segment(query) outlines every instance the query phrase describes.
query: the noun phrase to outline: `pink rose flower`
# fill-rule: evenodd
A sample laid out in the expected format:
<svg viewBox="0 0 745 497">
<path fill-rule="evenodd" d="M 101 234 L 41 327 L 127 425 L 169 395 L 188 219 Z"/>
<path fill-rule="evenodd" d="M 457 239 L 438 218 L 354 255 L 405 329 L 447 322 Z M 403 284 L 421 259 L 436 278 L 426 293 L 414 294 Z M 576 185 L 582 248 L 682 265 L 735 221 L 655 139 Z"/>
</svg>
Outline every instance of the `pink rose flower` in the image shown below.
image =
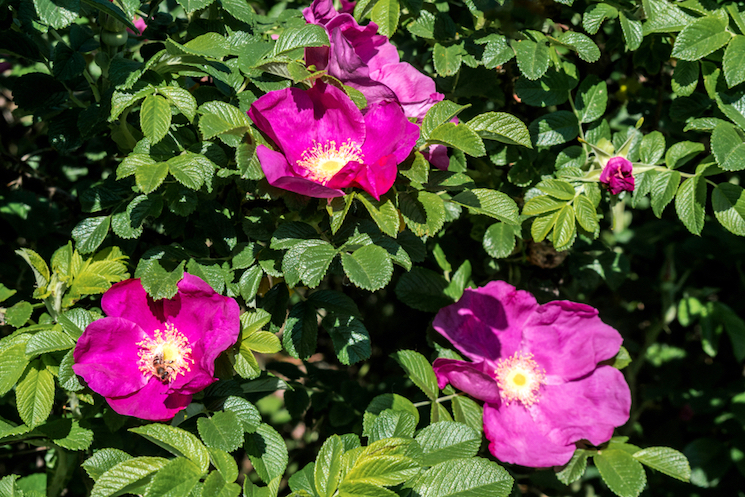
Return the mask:
<svg viewBox="0 0 745 497">
<path fill-rule="evenodd" d="M 623 191 L 633 192 L 635 187 L 635 180 L 633 176 L 633 166 L 631 162 L 623 157 L 617 156 L 608 160 L 600 176 L 599 181 L 609 186 L 610 192 L 615 195 L 619 194 Z"/>
<path fill-rule="evenodd" d="M 276 187 L 311 197 L 328 198 L 344 196 L 343 187 L 360 187 L 377 199 L 391 188 L 397 174 L 397 166 L 408 157 L 419 136 L 419 128 L 407 120 L 398 104 L 394 102 L 382 102 L 369 105 L 363 114 L 344 92 L 335 87 L 319 81 L 309 90 L 290 88 L 267 93 L 252 104 L 248 114 L 258 128 L 276 144 L 278 152 L 259 144 L 257 151 L 259 161 L 269 183 Z"/>
<path fill-rule="evenodd" d="M 384 36 L 377 34 L 378 27 L 374 22 L 361 27 L 349 13 L 337 13 L 331 0 L 314 0 L 310 7 L 304 9 L 303 14 L 308 22 L 324 26 L 330 37 L 330 47 L 306 48 L 306 62 L 310 65 L 315 65 L 319 70 L 326 69 L 330 75 L 359 90 L 365 95 L 369 103 L 384 100 L 395 100 L 400 103 L 406 116 L 421 120 L 432 105 L 444 98 L 436 89 L 434 80 L 420 72 L 410 64 L 400 61 L 397 48 Z"/>
<path fill-rule="evenodd" d="M 491 453 L 503 462 L 532 467 L 561 466 L 571 459 L 578 441 L 585 440 L 596 446 L 611 439 L 614 428 L 628 421 L 631 401 L 629 388 L 621 372 L 612 366 L 600 364 L 613 358 L 620 349 L 622 338 L 617 331 L 600 320 L 596 309 L 584 304 L 557 300 L 540 306 L 531 294 L 501 281 L 496 281 L 477 289 L 467 289 L 460 301 L 440 310 L 433 323 L 435 330 L 444 336 L 472 362 L 439 358 L 433 364 L 440 388 L 449 383 L 473 397 L 484 401 L 484 429 Z"/>
<path fill-rule="evenodd" d="M 195 276 L 186 273 L 178 285 L 178 292 L 173 298 L 155 301 L 144 290 L 139 279 L 131 279 L 115 284 L 102 297 L 102 307 L 107 316 L 90 324 L 79 339 L 74 351 L 74 372 L 83 377 L 91 389 L 104 396 L 111 407 L 120 414 L 156 421 L 167 421 L 190 403 L 193 395 L 217 380 L 214 376 L 214 362 L 220 354 L 236 342 L 240 331 L 239 308 L 235 300 L 218 294 L 207 283 Z"/>
</svg>

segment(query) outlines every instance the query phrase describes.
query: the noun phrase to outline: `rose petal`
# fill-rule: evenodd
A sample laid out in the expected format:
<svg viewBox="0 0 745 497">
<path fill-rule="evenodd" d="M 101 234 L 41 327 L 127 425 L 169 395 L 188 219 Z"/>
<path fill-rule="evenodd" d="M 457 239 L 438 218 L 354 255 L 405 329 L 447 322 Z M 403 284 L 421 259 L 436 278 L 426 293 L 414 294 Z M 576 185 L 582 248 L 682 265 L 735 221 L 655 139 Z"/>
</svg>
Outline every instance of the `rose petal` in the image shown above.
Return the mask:
<svg viewBox="0 0 745 497">
<path fill-rule="evenodd" d="M 547 376 L 546 381 L 551 384 L 560 383 L 585 376 L 596 368 L 597 364 L 613 357 L 617 354 L 623 341 L 618 331 L 602 322 L 596 309 L 588 305 L 566 301 L 553 301 L 539 307 L 524 324 L 523 333 L 523 349 L 533 354 L 535 360 L 545 369 Z"/>
<path fill-rule="evenodd" d="M 119 414 L 155 421 L 167 421 L 171 419 L 191 402 L 192 396 L 175 393 L 167 394 L 168 387 L 154 377 L 140 390 L 126 397 L 106 398 L 109 405 Z"/>
<path fill-rule="evenodd" d="M 310 197 L 321 198 L 330 198 L 343 196 L 344 192 L 342 190 L 325 186 L 299 176 L 290 168 L 284 155 L 278 152 L 271 150 L 260 144 L 257 148 L 257 156 L 269 184 L 275 187 Z"/>
<path fill-rule="evenodd" d="M 129 279 L 113 285 L 102 297 L 101 306 L 108 317 L 120 317 L 136 323 L 146 332 L 162 328 L 165 319 L 163 314 L 162 301 L 155 301 L 147 295 L 139 279 Z"/>
<path fill-rule="evenodd" d="M 489 449 L 492 454 L 503 462 L 530 467 L 547 467 L 564 465 L 570 460 L 576 447 L 573 443 L 567 444 L 558 443 L 546 433 L 553 426 L 549 423 L 536 423 L 531 416 L 531 411 L 518 403 L 512 403 L 508 406 L 504 405 L 498 408 L 488 403 L 484 405 L 483 415 L 485 436 L 490 440 Z"/>
<path fill-rule="evenodd" d="M 439 389 L 443 389 L 449 382 L 453 387 L 470 395 L 475 398 L 498 405 L 501 403 L 499 389 L 495 379 L 484 372 L 484 363 L 472 363 L 458 360 L 439 358 L 434 361 L 433 368 L 437 377 Z"/>
<path fill-rule="evenodd" d="M 534 297 L 528 292 L 516 290 L 513 286 L 501 281 L 493 281 L 483 287 L 476 289 L 466 289 L 459 301 L 440 310 L 433 323 L 434 329 L 445 337 L 461 352 L 474 361 L 486 360 L 491 362 L 490 367 L 496 367 L 497 360 L 510 356 L 519 349 L 522 336 L 522 328 L 525 322 L 538 307 Z"/>
<path fill-rule="evenodd" d="M 538 402 L 533 406 L 536 422 L 549 427 L 549 436 L 558 443 L 571 444 L 583 439 L 589 440 L 593 445 L 600 445 L 611 438 L 614 428 L 622 425 L 628 421 L 631 402 L 630 390 L 621 372 L 611 366 L 601 366 L 585 378 L 557 385 L 547 386 L 541 390 Z"/>
</svg>

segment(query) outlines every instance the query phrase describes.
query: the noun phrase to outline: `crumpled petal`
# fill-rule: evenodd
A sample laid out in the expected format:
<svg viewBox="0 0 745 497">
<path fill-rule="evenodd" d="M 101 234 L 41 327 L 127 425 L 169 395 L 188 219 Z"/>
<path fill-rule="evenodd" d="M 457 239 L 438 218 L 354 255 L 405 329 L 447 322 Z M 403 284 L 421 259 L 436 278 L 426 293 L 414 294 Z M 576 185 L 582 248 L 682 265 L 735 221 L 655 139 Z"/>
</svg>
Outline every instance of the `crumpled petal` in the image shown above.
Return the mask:
<svg viewBox="0 0 745 497">
<path fill-rule="evenodd" d="M 487 402 L 484 406 L 483 414 L 485 435 L 490 442 L 489 447 L 490 452 L 501 461 L 508 463 L 537 468 L 544 467 L 560 466 L 569 462 L 576 448 L 574 444 L 559 444 L 544 431 L 542 426 L 536 424 L 532 418 L 530 410 L 518 403 L 512 403 L 508 406 L 503 405 L 497 408 Z"/>
<path fill-rule="evenodd" d="M 468 394 L 477 399 L 499 405 L 501 401 L 499 390 L 495 378 L 484 371 L 484 363 L 469 362 L 451 359 L 437 358 L 432 365 L 437 378 L 439 388 L 442 389 L 449 383 L 455 388 Z"/>
<path fill-rule="evenodd" d="M 523 325 L 539 306 L 530 293 L 519 290 L 503 281 L 493 281 L 483 287 L 476 289 L 466 289 L 459 301 L 440 310 L 433 323 L 434 329 L 445 337 L 463 354 L 474 361 L 488 360 L 495 364 L 498 359 L 510 356 L 520 349 Z"/>
<path fill-rule="evenodd" d="M 523 333 L 523 348 L 530 351 L 538 363 L 545 369 L 548 383 L 559 383 L 583 377 L 596 369 L 598 363 L 614 357 L 618 352 L 623 341 L 618 331 L 602 322 L 596 309 L 588 305 L 566 301 L 553 301 L 539 307 L 524 324 Z"/>
</svg>

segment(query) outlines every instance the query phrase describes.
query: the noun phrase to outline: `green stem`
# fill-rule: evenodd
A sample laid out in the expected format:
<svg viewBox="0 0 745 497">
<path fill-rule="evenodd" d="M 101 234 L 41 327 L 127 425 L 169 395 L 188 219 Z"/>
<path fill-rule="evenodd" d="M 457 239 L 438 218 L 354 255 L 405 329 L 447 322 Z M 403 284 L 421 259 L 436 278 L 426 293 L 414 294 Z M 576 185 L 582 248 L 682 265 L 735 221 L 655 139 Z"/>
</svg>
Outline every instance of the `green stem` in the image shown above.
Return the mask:
<svg viewBox="0 0 745 497">
<path fill-rule="evenodd" d="M 461 392 L 459 393 L 458 393 L 438 398 L 433 402 L 437 403 L 441 403 L 452 399 L 453 398 L 465 395 Z M 413 403 L 414 407 L 420 407 L 428 405 L 429 405 L 434 401 L 421 401 L 423 402 Z"/>
</svg>

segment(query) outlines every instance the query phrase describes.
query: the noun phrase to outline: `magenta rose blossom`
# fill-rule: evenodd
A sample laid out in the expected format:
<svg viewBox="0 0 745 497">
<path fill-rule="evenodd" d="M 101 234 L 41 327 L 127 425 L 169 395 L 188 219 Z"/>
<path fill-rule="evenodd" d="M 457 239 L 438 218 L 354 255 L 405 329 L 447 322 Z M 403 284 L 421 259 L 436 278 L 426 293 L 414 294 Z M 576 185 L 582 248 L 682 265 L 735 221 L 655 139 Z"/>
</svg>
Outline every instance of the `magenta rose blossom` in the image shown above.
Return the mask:
<svg viewBox="0 0 745 497">
<path fill-rule="evenodd" d="M 635 180 L 633 176 L 633 166 L 631 162 L 623 157 L 617 156 L 608 160 L 600 176 L 599 181 L 609 186 L 611 193 L 616 195 L 624 191 L 633 192 L 635 187 Z"/>
<path fill-rule="evenodd" d="M 398 104 L 394 102 L 382 102 L 368 105 L 363 114 L 342 90 L 319 81 L 309 90 L 290 88 L 267 93 L 252 104 L 248 114 L 258 128 L 276 144 L 278 152 L 260 144 L 257 148 L 257 156 L 268 181 L 273 186 L 311 197 L 327 198 L 343 196 L 342 188 L 359 186 L 377 199 L 391 188 L 396 177 L 399 164 L 408 157 L 419 136 L 419 128 L 407 120 Z"/>
<path fill-rule="evenodd" d="M 173 298 L 155 301 L 144 290 L 139 279 L 131 279 L 115 284 L 102 297 L 102 307 L 107 316 L 90 324 L 79 339 L 74 351 L 74 372 L 83 377 L 91 389 L 104 396 L 111 407 L 120 414 L 156 421 L 167 421 L 190 403 L 193 395 L 214 382 L 214 364 L 219 354 L 236 342 L 240 331 L 239 308 L 235 300 L 218 294 L 206 282 L 195 276 L 186 273 L 178 285 L 178 291 Z"/>
<path fill-rule="evenodd" d="M 330 47 L 315 47 L 306 49 L 306 62 L 320 70 L 326 69 L 329 74 L 362 92 L 370 103 L 385 100 L 395 100 L 400 103 L 406 116 L 421 120 L 432 105 L 444 98 L 436 89 L 434 80 L 420 72 L 410 64 L 400 61 L 397 48 L 384 36 L 377 34 L 378 26 L 373 22 L 361 27 L 349 13 L 337 13 L 331 0 L 314 0 L 310 7 L 304 9 L 303 14 L 308 22 L 320 25 L 326 29 L 330 39 Z"/>
<path fill-rule="evenodd" d="M 460 301 L 440 310 L 433 323 L 435 330 L 444 336 L 472 362 L 439 358 L 433 364 L 440 388 L 449 383 L 473 397 L 484 401 L 484 429 L 491 453 L 503 462 L 532 467 L 564 466 L 571 459 L 578 441 L 585 440 L 596 446 L 610 439 L 614 429 L 628 421 L 630 409 L 630 391 L 622 373 L 614 367 L 602 363 L 613 358 L 620 349 L 622 338 L 617 331 L 600 320 L 596 309 L 584 304 L 557 300 L 540 306 L 531 294 L 501 281 L 496 281 L 477 289 L 467 289 Z"/>
</svg>

